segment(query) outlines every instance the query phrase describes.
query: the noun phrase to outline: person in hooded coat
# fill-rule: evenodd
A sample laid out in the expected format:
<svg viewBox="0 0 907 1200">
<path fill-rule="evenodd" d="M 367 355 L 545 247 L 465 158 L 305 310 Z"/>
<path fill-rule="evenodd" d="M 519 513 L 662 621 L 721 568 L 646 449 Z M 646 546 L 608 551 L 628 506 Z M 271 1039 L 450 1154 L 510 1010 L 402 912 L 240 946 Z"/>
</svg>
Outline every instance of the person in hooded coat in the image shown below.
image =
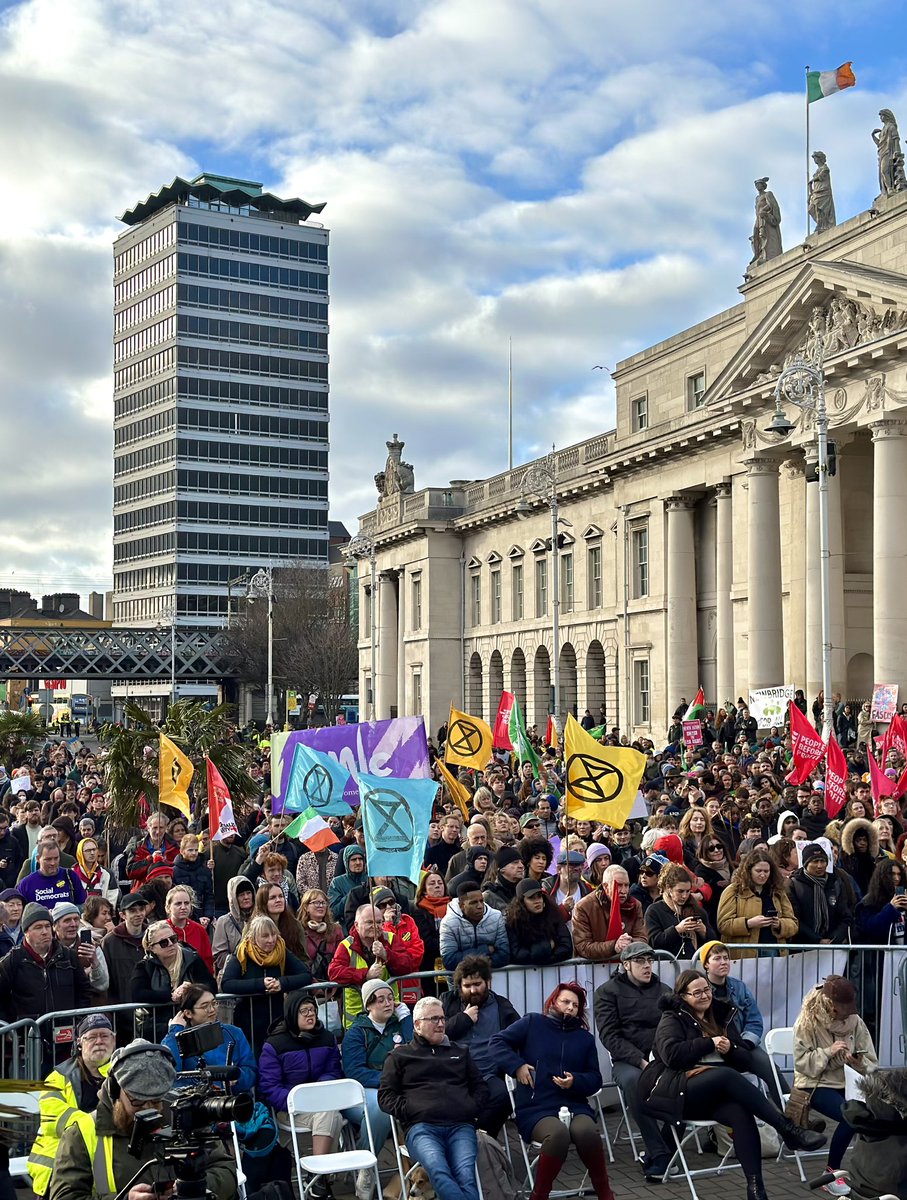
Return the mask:
<svg viewBox="0 0 907 1200">
<path fill-rule="evenodd" d="M 219 979 L 229 956 L 234 953 L 245 932 L 246 927 L 254 912 L 255 898 L 254 885 L 245 876 L 236 876 L 227 881 L 227 892 L 228 912 L 217 918 L 213 927 L 212 942 L 212 951 L 216 973 Z"/>
<path fill-rule="evenodd" d="M 860 891 L 861 896 L 865 896 L 876 868 L 879 851 L 879 839 L 877 831 L 869 820 L 857 817 L 846 822 L 842 831 L 840 865 L 855 881 Z"/>
<path fill-rule="evenodd" d="M 448 894 L 455 897 L 461 883 L 473 883 L 481 891 L 492 861 L 492 853 L 487 846 L 471 846 L 466 853 L 467 867 L 451 878 L 447 886 Z"/>
<path fill-rule="evenodd" d="M 361 885 L 368 885 L 368 879 L 365 852 L 363 848 L 354 842 L 344 848 L 342 856 L 344 867 L 344 873 L 335 875 L 328 889 L 328 898 L 329 906 L 336 919 L 342 923 L 345 933 L 349 932 L 352 922 L 346 920 L 344 916 L 348 895 L 355 888 Z"/>
<path fill-rule="evenodd" d="M 907 1072 L 904 1068 L 877 1069 L 862 1079 L 863 1099 L 845 1101 L 842 1111 L 843 1119 L 857 1134 L 851 1149 L 849 1164 L 850 1185 L 854 1194 L 867 1200 L 884 1195 L 895 1195 L 900 1200 L 907 1200 Z"/>
</svg>

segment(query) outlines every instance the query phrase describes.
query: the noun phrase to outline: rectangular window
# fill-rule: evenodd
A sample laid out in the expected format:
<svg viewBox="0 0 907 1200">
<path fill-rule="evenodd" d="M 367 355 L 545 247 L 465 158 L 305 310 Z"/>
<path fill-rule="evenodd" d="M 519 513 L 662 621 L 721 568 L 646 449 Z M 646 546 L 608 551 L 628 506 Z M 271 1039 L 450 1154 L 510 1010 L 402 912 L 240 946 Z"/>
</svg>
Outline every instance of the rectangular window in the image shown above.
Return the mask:
<svg viewBox="0 0 907 1200">
<path fill-rule="evenodd" d="M 602 551 L 601 546 L 591 546 L 588 551 L 587 559 L 588 583 L 588 607 L 592 609 L 601 608 L 603 601 L 602 563 Z"/>
<path fill-rule="evenodd" d="M 421 671 L 414 671 L 412 675 L 412 699 L 411 714 L 417 716 L 422 713 L 422 684 Z"/>
<path fill-rule="evenodd" d="M 648 725 L 650 721 L 650 696 L 649 663 L 648 659 L 639 659 L 634 662 L 634 685 L 635 721 L 636 725 Z"/>
<path fill-rule="evenodd" d="M 547 614 L 548 606 L 548 565 L 546 557 L 539 557 L 535 563 L 535 617 L 542 617 Z"/>
<path fill-rule="evenodd" d="M 472 626 L 479 626 L 481 623 L 481 574 L 477 572 L 470 576 L 471 602 L 471 622 Z"/>
<path fill-rule="evenodd" d="M 360 640 L 366 641 L 371 639 L 372 631 L 372 608 L 373 598 L 370 587 L 366 587 L 363 592 L 364 600 L 360 610 L 362 615 L 361 621 Z"/>
<path fill-rule="evenodd" d="M 572 553 L 561 555 L 561 599 L 564 612 L 573 612 L 575 607 L 574 586 L 574 558 Z"/>
<path fill-rule="evenodd" d="M 501 569 L 496 569 L 491 572 L 491 622 L 495 624 L 500 623 L 502 619 L 502 601 L 501 578 Z"/>
<path fill-rule="evenodd" d="M 411 599 L 411 629 L 416 630 L 421 629 L 422 621 L 422 584 L 421 577 L 414 577 L 412 580 Z"/>
<path fill-rule="evenodd" d="M 687 382 L 687 407 L 692 410 L 701 407 L 706 388 L 705 371 L 700 371 L 688 377 Z"/>
<path fill-rule="evenodd" d="M 522 564 L 515 564 L 512 569 L 512 619 L 515 621 L 524 619 L 524 576 Z"/>
<path fill-rule="evenodd" d="M 649 424 L 648 415 L 648 399 L 647 394 L 634 399 L 632 402 L 632 427 L 634 431 L 639 431 L 647 429 Z"/>
<path fill-rule="evenodd" d="M 370 715 L 373 711 L 373 706 L 374 702 L 373 697 L 373 682 L 371 676 L 365 676 L 365 690 L 366 710 Z"/>
<path fill-rule="evenodd" d="M 649 595 L 649 560 L 648 529 L 646 525 L 631 530 L 632 598 L 643 598 Z"/>
</svg>

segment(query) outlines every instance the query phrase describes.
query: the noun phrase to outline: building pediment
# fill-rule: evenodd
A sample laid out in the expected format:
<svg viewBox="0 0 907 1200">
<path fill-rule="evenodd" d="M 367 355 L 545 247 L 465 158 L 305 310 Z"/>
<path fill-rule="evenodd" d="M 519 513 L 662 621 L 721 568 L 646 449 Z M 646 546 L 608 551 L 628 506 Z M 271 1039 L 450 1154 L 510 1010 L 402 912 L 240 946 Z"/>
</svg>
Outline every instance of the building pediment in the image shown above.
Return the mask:
<svg viewBox="0 0 907 1200">
<path fill-rule="evenodd" d="M 703 397 L 703 405 L 724 405 L 770 392 L 780 371 L 798 356 L 814 362 L 819 346 L 826 375 L 835 374 L 836 364 L 850 363 L 856 355 L 876 359 L 882 349 L 907 336 L 907 276 L 874 267 L 843 261 L 816 261 L 806 264 L 713 381 Z"/>
</svg>

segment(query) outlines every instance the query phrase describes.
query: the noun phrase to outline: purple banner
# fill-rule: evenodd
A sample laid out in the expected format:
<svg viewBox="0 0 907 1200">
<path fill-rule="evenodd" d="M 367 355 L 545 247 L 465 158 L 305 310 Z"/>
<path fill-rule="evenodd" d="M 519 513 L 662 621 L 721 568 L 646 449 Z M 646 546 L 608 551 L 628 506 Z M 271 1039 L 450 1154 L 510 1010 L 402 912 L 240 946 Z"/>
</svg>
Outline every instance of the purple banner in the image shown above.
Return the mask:
<svg viewBox="0 0 907 1200">
<path fill-rule="evenodd" d="M 344 791 L 344 799 L 353 807 L 358 807 L 360 801 L 358 777 L 360 771 L 373 776 L 414 779 L 431 777 L 427 741 L 423 718 L 418 716 L 300 731 L 272 736 L 272 755 L 277 751 L 279 765 L 272 762 L 272 789 L 278 802 L 274 807 L 282 807 L 295 745 L 301 743 L 333 758 L 350 772 L 351 778 Z"/>
</svg>

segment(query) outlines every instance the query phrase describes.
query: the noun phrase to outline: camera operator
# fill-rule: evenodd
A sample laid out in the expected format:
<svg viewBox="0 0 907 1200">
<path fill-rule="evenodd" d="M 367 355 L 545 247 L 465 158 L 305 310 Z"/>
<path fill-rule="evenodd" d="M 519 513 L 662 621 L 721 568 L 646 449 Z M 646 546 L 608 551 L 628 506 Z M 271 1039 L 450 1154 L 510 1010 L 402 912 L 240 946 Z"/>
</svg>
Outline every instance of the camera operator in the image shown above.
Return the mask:
<svg viewBox="0 0 907 1200">
<path fill-rule="evenodd" d="M 155 1163 L 128 1191 L 126 1200 L 158 1200 L 171 1196 L 177 1171 L 172 1144 L 147 1139 L 138 1158 L 130 1152 L 130 1139 L 134 1133 L 136 1114 L 150 1110 L 164 1113 L 164 1099 L 174 1086 L 176 1072 L 173 1057 L 167 1048 L 138 1038 L 112 1055 L 109 1075 L 101 1088 L 97 1109 L 91 1120 L 70 1126 L 63 1132 L 50 1183 L 49 1200 L 88 1200 L 89 1196 L 108 1200 L 126 1186 L 144 1163 Z M 218 1141 L 206 1142 L 206 1180 L 207 1194 L 221 1200 L 232 1200 L 237 1191 L 235 1163 Z"/>
</svg>

